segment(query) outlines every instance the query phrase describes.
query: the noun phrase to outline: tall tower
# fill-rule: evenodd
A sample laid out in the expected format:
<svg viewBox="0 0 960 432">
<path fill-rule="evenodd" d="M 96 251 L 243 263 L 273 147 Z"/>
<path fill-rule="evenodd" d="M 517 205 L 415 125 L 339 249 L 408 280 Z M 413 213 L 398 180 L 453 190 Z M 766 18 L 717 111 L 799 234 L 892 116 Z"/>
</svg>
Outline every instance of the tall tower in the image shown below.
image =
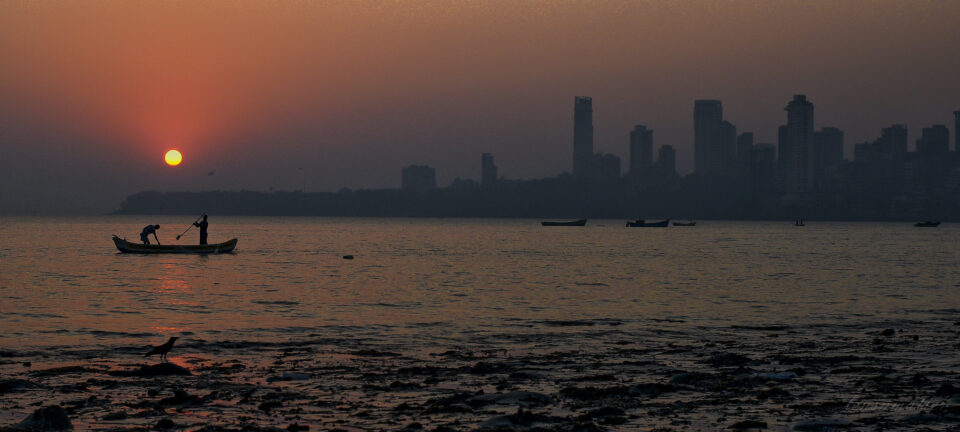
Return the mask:
<svg viewBox="0 0 960 432">
<path fill-rule="evenodd" d="M 954 135 L 955 140 L 954 151 L 960 152 L 960 111 L 954 111 L 955 120 Z"/>
<path fill-rule="evenodd" d="M 785 188 L 787 192 L 801 192 L 812 191 L 814 187 L 815 176 L 813 170 L 815 166 L 815 153 L 812 149 L 814 128 L 814 105 L 806 99 L 805 95 L 795 95 L 785 108 L 788 119 L 785 134 L 784 183 Z"/>
<path fill-rule="evenodd" d="M 720 139 L 720 132 L 722 120 L 722 103 L 718 100 L 696 100 L 694 110 L 694 128 L 695 172 L 702 174 L 712 174 L 720 171 L 721 167 L 720 161 L 722 153 Z"/>
<path fill-rule="evenodd" d="M 629 169 L 630 175 L 636 177 L 653 165 L 653 131 L 642 125 L 636 125 L 633 131 L 630 132 L 630 164 Z"/>
<path fill-rule="evenodd" d="M 488 153 L 482 153 L 481 158 L 481 185 L 485 186 L 489 186 L 496 182 L 497 178 L 497 168 L 494 162 L 493 154 Z"/>
<path fill-rule="evenodd" d="M 584 179 L 588 179 L 592 177 L 593 145 L 594 138 L 592 104 L 592 98 L 581 96 L 575 97 L 573 171 L 574 176 Z"/>
</svg>

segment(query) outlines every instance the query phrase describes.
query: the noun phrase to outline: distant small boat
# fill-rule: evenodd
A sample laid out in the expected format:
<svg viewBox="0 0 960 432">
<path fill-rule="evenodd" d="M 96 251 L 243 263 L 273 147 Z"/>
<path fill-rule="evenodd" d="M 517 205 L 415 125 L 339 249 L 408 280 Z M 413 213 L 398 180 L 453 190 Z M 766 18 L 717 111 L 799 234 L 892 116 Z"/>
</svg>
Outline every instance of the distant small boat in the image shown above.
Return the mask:
<svg viewBox="0 0 960 432">
<path fill-rule="evenodd" d="M 802 220 L 796 220 L 794 226 L 803 227 L 805 226 L 805 222 L 801 219 Z"/>
<path fill-rule="evenodd" d="M 919 222 L 914 224 L 915 227 L 936 227 L 940 225 L 940 221 L 925 221 L 923 222 Z"/>
<path fill-rule="evenodd" d="M 585 226 L 587 219 L 580 219 L 572 221 L 545 221 L 541 222 L 542 226 Z"/>
<path fill-rule="evenodd" d="M 225 253 L 232 252 L 236 246 L 238 240 L 234 239 L 221 243 L 216 244 L 196 245 L 166 245 L 144 244 L 129 242 L 114 235 L 113 240 L 119 251 L 123 253 L 140 253 L 144 254 L 163 253 L 198 254 Z"/>
<path fill-rule="evenodd" d="M 629 227 L 668 227 L 671 219 L 666 219 L 661 221 L 653 222 L 647 222 L 642 219 L 638 219 L 635 221 L 627 221 L 626 226 Z"/>
<path fill-rule="evenodd" d="M 691 220 L 686 221 L 688 222 L 672 222 L 672 226 L 689 227 L 696 226 L 696 222 Z"/>
</svg>

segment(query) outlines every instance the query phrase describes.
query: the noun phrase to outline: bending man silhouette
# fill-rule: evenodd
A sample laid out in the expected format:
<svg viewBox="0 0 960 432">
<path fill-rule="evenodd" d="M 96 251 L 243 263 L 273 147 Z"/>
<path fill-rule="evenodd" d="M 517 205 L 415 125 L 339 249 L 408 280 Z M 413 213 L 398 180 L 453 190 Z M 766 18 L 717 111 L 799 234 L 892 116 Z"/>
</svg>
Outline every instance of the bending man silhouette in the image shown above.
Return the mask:
<svg viewBox="0 0 960 432">
<path fill-rule="evenodd" d="M 207 229 L 208 228 L 207 215 L 203 213 L 202 221 L 198 223 L 196 221 L 193 225 L 199 227 L 200 242 L 198 242 L 202 245 L 207 244 L 207 238 L 208 234 Z"/>
<path fill-rule="evenodd" d="M 156 230 L 160 228 L 159 224 L 154 225 L 149 225 L 143 228 L 142 232 L 140 234 L 140 238 L 143 244 L 150 244 L 149 239 L 149 235 L 153 234 L 156 240 L 158 245 L 160 244 L 159 240 L 156 234 Z"/>
</svg>

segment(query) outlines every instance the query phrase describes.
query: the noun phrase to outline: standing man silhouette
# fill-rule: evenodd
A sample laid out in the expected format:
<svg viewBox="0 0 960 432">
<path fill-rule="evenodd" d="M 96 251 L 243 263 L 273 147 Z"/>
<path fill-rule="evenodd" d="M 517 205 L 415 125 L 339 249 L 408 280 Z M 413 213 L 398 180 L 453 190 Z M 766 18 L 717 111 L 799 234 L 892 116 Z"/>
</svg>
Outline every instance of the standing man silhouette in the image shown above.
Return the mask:
<svg viewBox="0 0 960 432">
<path fill-rule="evenodd" d="M 200 231 L 200 244 L 203 245 L 207 244 L 207 240 L 208 234 L 207 230 L 208 228 L 207 215 L 203 213 L 202 220 L 200 223 L 195 222 L 193 226 L 199 227 Z"/>
</svg>

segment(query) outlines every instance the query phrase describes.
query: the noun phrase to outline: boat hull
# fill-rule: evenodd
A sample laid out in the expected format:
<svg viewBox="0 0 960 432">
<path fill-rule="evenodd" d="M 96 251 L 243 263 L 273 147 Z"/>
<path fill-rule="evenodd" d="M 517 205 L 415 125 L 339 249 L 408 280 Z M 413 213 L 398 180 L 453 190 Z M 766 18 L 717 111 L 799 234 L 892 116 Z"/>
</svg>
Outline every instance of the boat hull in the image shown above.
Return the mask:
<svg viewBox="0 0 960 432">
<path fill-rule="evenodd" d="M 626 224 L 627 227 L 668 227 L 671 220 L 667 219 L 666 220 L 655 222 L 646 222 L 642 220 L 638 220 L 633 222 L 629 221 Z"/>
<path fill-rule="evenodd" d="M 547 221 L 541 222 L 542 226 L 585 226 L 587 219 L 578 219 L 580 220 L 561 222 Z"/>
<path fill-rule="evenodd" d="M 925 222 L 919 222 L 913 225 L 916 227 L 938 227 L 940 224 L 940 222 L 927 221 Z"/>
<path fill-rule="evenodd" d="M 190 254 L 206 254 L 229 253 L 233 251 L 237 243 L 238 239 L 232 239 L 223 243 L 202 245 L 161 245 L 132 243 L 113 235 L 113 240 L 118 250 L 122 253 L 154 254 L 159 253 Z"/>
</svg>

